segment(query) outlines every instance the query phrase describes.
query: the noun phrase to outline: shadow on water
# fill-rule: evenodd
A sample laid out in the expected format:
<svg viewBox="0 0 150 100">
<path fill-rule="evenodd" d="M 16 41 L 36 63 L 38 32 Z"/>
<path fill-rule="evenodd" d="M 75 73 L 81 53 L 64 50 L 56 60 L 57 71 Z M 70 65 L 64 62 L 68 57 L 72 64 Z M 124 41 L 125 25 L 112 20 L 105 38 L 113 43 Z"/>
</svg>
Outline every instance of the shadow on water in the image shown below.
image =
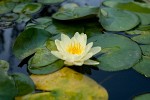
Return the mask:
<svg viewBox="0 0 150 100">
<path fill-rule="evenodd" d="M 138 73 L 131 69 L 128 70 L 116 72 L 108 72 L 100 70 L 92 70 L 92 74 L 90 75 L 89 76 L 95 80 L 100 84 L 105 87 L 109 94 L 109 100 L 131 100 L 133 96 L 143 93 L 150 92 L 150 79 L 147 78 Z M 13 55 L 12 48 L 14 42 L 19 33 L 23 30 L 25 23 L 21 23 L 23 24 L 17 24 L 14 26 L 10 28 L 2 29 L 0 29 L 0 59 L 2 59 L 8 61 L 10 65 L 10 69 L 9 72 L 21 72 L 27 74 L 26 65 L 25 65 L 22 67 L 18 67 L 20 60 L 18 59 Z M 92 5 L 99 6 L 99 3 L 96 2 L 100 0 L 69 0 L 75 2 L 82 6 L 85 5 Z M 68 2 L 67 0 L 66 2 Z"/>
</svg>

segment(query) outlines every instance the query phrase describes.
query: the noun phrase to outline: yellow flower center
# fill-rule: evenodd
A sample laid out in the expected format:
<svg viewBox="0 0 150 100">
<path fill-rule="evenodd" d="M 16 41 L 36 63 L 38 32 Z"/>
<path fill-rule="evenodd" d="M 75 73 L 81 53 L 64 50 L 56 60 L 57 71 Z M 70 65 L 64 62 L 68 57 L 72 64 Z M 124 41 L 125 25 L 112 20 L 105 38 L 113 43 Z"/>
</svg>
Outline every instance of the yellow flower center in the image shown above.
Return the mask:
<svg viewBox="0 0 150 100">
<path fill-rule="evenodd" d="M 72 43 L 68 46 L 67 51 L 68 52 L 71 54 L 81 54 L 83 52 L 83 48 L 80 43 L 74 43 L 76 42 Z"/>
</svg>

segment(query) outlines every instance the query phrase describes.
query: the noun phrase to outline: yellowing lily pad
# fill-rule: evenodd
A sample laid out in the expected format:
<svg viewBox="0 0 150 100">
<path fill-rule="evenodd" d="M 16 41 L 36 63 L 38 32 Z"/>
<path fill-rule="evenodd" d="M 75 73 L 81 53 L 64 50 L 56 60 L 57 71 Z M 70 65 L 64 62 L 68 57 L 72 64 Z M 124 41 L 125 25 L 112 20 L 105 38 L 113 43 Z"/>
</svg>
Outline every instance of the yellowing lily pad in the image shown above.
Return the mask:
<svg viewBox="0 0 150 100">
<path fill-rule="evenodd" d="M 64 68 L 58 71 L 51 74 L 43 75 L 31 75 L 31 77 L 33 80 L 35 84 L 37 89 L 45 91 L 49 91 L 50 92 L 37 93 L 28 95 L 21 97 L 17 97 L 16 100 L 108 100 L 108 96 L 107 92 L 103 87 L 99 85 L 94 81 L 88 77 L 77 72 L 69 68 L 65 67 Z"/>
</svg>

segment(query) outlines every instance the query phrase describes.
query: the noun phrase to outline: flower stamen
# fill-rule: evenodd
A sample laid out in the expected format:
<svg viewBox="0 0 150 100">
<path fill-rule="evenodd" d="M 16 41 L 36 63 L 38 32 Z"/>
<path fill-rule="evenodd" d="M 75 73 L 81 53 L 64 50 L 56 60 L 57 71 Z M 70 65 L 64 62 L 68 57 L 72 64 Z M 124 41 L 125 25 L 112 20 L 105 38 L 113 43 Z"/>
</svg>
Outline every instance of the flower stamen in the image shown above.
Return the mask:
<svg viewBox="0 0 150 100">
<path fill-rule="evenodd" d="M 83 52 L 83 48 L 80 43 L 76 43 L 74 42 L 72 43 L 68 46 L 67 51 L 68 52 L 71 54 L 81 54 Z"/>
</svg>

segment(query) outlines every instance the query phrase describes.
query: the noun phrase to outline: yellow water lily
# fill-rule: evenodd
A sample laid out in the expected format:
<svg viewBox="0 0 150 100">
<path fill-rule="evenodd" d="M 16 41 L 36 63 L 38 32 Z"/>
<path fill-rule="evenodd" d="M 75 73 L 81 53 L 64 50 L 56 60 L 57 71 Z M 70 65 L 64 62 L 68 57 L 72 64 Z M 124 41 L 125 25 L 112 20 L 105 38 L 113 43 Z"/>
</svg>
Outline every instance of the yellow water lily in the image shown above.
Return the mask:
<svg viewBox="0 0 150 100">
<path fill-rule="evenodd" d="M 87 65 L 95 65 L 99 64 L 99 62 L 92 60 L 90 60 L 91 57 L 101 51 L 101 47 L 93 47 L 92 49 L 93 43 L 94 42 L 91 42 L 87 44 L 87 35 L 83 33 L 79 34 L 77 31 L 74 36 L 71 38 L 70 38 L 66 35 L 65 34 L 61 34 L 61 40 L 56 39 L 55 41 L 55 45 L 56 45 L 58 51 L 51 51 L 52 54 L 57 57 L 63 60 L 64 60 L 64 64 L 68 65 L 69 66 L 75 65 L 80 66 L 84 64 Z"/>
</svg>

